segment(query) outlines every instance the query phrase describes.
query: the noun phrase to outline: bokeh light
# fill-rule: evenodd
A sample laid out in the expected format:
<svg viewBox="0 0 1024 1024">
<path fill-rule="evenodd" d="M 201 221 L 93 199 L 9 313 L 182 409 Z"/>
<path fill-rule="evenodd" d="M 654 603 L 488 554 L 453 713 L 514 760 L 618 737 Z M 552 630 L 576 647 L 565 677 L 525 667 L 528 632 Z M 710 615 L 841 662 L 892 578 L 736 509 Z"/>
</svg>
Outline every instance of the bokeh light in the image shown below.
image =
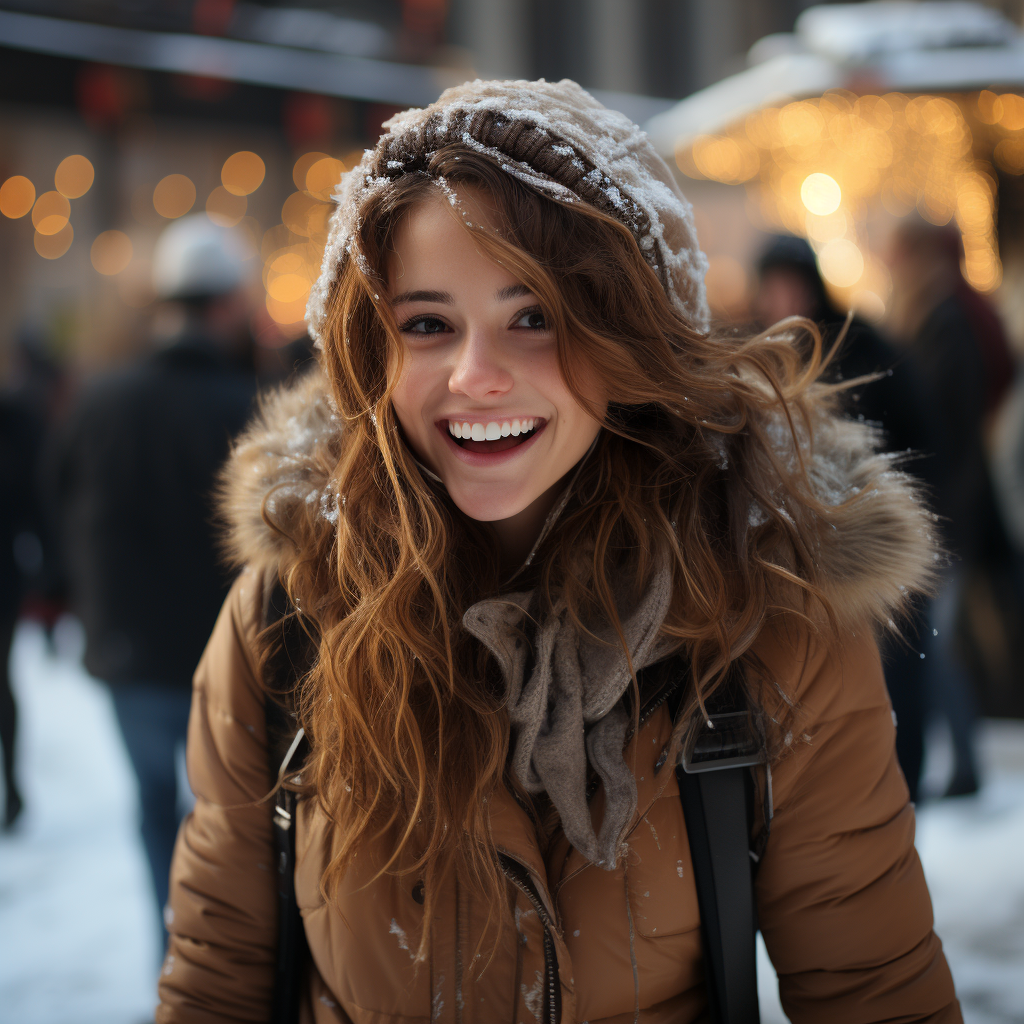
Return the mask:
<svg viewBox="0 0 1024 1024">
<path fill-rule="evenodd" d="M 116 230 L 108 230 L 97 236 L 90 249 L 90 260 L 96 271 L 107 276 L 113 276 L 122 272 L 131 262 L 133 251 L 131 239 L 123 232 Z"/>
<path fill-rule="evenodd" d="M 307 173 L 314 164 L 323 159 L 330 159 L 328 154 L 318 151 L 310 151 L 300 156 L 295 162 L 292 172 L 293 179 L 296 189 L 301 190 L 305 190 L 307 186 L 306 183 Z"/>
<path fill-rule="evenodd" d="M 852 280 L 859 263 L 853 251 L 868 252 L 867 223 L 873 205 L 898 218 L 915 211 L 934 224 L 946 224 L 955 219 L 964 239 L 966 277 L 973 287 L 989 292 L 1002 280 L 995 226 L 996 174 L 992 163 L 1007 174 L 1024 174 L 1024 96 L 987 90 L 955 97 L 931 94 L 859 95 L 839 88 L 816 98 L 766 107 L 749 114 L 716 136 L 702 136 L 676 147 L 676 161 L 683 174 L 735 184 L 744 177 L 744 154 L 753 149 L 760 170 L 747 179 L 748 204 L 756 223 L 769 230 L 806 236 L 819 252 L 836 242 L 825 261 L 834 276 L 830 283 L 838 302 L 851 303 L 860 291 L 872 291 L 880 302 L 888 302 L 888 293 L 862 280 L 841 286 L 835 282 Z M 877 300 L 864 300 L 877 310 Z"/>
<path fill-rule="evenodd" d="M 1004 94 L 999 97 L 1000 109 L 998 119 L 999 126 L 1008 131 L 1019 131 L 1024 128 L 1024 97 L 1016 94 Z"/>
<path fill-rule="evenodd" d="M 63 195 L 68 198 L 78 198 L 84 195 L 92 186 L 95 176 L 93 165 L 84 155 L 76 154 L 64 158 L 59 164 L 55 173 L 55 188 Z"/>
<path fill-rule="evenodd" d="M 26 176 L 16 175 L 7 179 L 0 188 L 0 213 L 11 219 L 17 219 L 23 217 L 32 209 L 36 196 L 35 186 Z"/>
<path fill-rule="evenodd" d="M 836 238 L 824 244 L 818 252 L 818 261 L 820 270 L 824 279 L 836 287 L 845 288 L 852 287 L 862 278 L 865 265 L 863 254 L 854 242 L 844 238 Z"/>
<path fill-rule="evenodd" d="M 186 175 L 175 173 L 166 176 L 158 182 L 153 193 L 153 206 L 159 215 L 168 219 L 177 219 L 190 211 L 196 200 L 196 191 L 193 183 Z"/>
<path fill-rule="evenodd" d="M 221 179 L 224 190 L 236 196 L 244 197 L 257 190 L 263 182 L 266 171 L 264 161 L 256 153 L 249 151 L 241 151 L 235 153 L 226 160 L 221 171 Z"/>
<path fill-rule="evenodd" d="M 998 123 L 1003 111 L 1002 102 L 998 95 L 989 90 L 982 90 L 979 94 L 976 104 L 977 116 L 983 123 L 993 125 Z"/>
<path fill-rule="evenodd" d="M 238 224 L 245 216 L 247 211 L 247 200 L 245 195 L 233 193 L 223 186 L 218 186 L 210 194 L 206 202 L 206 213 L 212 222 L 224 227 L 232 227 Z"/>
<path fill-rule="evenodd" d="M 266 304 L 269 314 L 278 324 L 287 325 L 299 323 L 304 319 L 306 306 L 316 272 L 309 259 L 309 245 L 297 245 L 272 254 L 265 265 L 264 282 L 266 289 Z"/>
<path fill-rule="evenodd" d="M 727 183 L 739 183 L 748 180 L 756 175 L 760 169 L 760 160 L 757 150 L 747 141 L 739 137 L 715 136 L 704 135 L 698 137 L 693 143 L 693 160 L 701 174 L 711 179 Z"/>
<path fill-rule="evenodd" d="M 997 143 L 994 150 L 994 160 L 998 167 L 1005 172 L 1015 175 L 1019 175 L 1024 172 L 1024 138 L 1018 137 L 1003 139 Z"/>
<path fill-rule="evenodd" d="M 844 236 L 851 228 L 850 220 L 845 212 L 837 209 L 833 213 L 826 215 L 807 214 L 805 228 L 808 238 L 815 242 L 823 243 L 835 238 Z"/>
<path fill-rule="evenodd" d="M 324 199 L 329 198 L 338 187 L 342 175 L 346 169 L 344 163 L 340 160 L 327 156 L 321 158 L 311 165 L 306 173 L 304 186 L 306 190 Z"/>
<path fill-rule="evenodd" d="M 288 197 L 282 207 L 281 216 L 282 223 L 292 232 L 301 236 L 308 236 L 310 232 L 310 216 L 316 206 L 321 205 L 316 199 L 304 192 L 295 192 Z"/>
<path fill-rule="evenodd" d="M 32 209 L 32 221 L 38 233 L 42 235 L 54 235 L 61 231 L 67 224 L 70 218 L 70 204 L 67 199 L 57 191 L 48 191 L 39 196 Z"/>
<path fill-rule="evenodd" d="M 34 237 L 34 245 L 38 255 L 51 260 L 58 259 L 66 253 L 71 246 L 74 236 L 73 226 L 67 220 L 60 230 L 52 234 L 44 234 L 36 230 Z"/>
<path fill-rule="evenodd" d="M 800 189 L 800 196 L 803 204 L 809 212 L 820 217 L 824 217 L 837 211 L 842 201 L 842 193 L 839 185 L 834 178 L 824 172 L 816 172 L 807 176 L 802 183 Z"/>
</svg>

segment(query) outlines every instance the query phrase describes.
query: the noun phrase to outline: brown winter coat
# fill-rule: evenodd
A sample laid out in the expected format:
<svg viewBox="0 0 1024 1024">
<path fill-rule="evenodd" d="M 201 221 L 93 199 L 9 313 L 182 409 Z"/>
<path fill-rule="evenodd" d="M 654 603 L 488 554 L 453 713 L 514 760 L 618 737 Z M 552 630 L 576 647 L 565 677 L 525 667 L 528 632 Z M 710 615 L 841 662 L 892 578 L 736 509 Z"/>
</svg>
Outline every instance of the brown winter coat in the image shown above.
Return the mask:
<svg viewBox="0 0 1024 1024">
<path fill-rule="evenodd" d="M 546 931 L 557 959 L 562 1022 L 684 1024 L 707 1019 L 698 909 L 685 825 L 673 772 L 654 768 L 673 727 L 664 705 L 644 723 L 625 753 L 635 760 L 639 805 L 626 837 L 629 852 L 611 872 L 593 865 L 557 837 L 544 854 L 529 818 L 510 795 L 498 791 L 490 801 L 493 838 L 521 884 L 509 884 L 509 904 L 493 959 L 494 935 L 480 935 L 486 912 L 452 881 L 430 926 L 429 958 L 413 960 L 424 917 L 412 880 L 389 875 L 370 883 L 387 843 L 361 850 L 333 905 L 324 903 L 318 883 L 329 856 L 323 817 L 306 801 L 298 820 L 296 887 L 312 957 L 304 990 L 304 1024 L 424 1024 L 433 1020 L 507 1024 L 548 1021 L 544 950 Z M 932 919 L 930 900 L 914 845 L 914 814 L 894 753 L 894 725 L 876 645 L 864 628 L 831 653 L 804 632 L 759 638 L 757 651 L 800 708 L 799 727 L 774 767 L 774 821 L 756 882 L 760 926 L 780 979 L 783 1006 L 793 1022 L 959 1022 L 960 1011 Z M 179 834 L 172 873 L 168 919 L 171 941 L 160 984 L 159 1024 L 268 1020 L 277 933 L 262 687 L 253 646 L 261 616 L 263 579 L 277 552 L 259 518 L 258 507 L 269 486 L 283 484 L 290 501 L 315 501 L 317 483 L 302 466 L 301 454 L 336 430 L 314 380 L 285 395 L 236 454 L 232 497 L 236 546 L 250 561 L 229 595 L 196 676 L 189 740 L 189 773 L 198 803 Z M 847 608 L 879 609 L 882 594 L 919 575 L 920 518 L 902 484 L 889 473 L 872 501 L 860 503 L 830 572 L 831 597 Z M 855 480 L 869 458 L 862 429 L 851 425 L 832 436 L 831 463 Z M 594 797 L 594 815 L 601 816 L 601 790 Z"/>
</svg>

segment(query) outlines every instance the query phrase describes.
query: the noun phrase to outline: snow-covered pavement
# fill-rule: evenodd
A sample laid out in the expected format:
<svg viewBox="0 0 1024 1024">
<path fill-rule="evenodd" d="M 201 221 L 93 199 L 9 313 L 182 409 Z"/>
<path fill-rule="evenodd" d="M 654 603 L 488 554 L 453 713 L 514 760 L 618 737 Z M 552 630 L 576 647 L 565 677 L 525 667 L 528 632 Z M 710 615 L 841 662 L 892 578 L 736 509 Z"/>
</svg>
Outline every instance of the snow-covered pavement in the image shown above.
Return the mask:
<svg viewBox="0 0 1024 1024">
<path fill-rule="evenodd" d="M 21 716 L 21 768 L 28 808 L 16 834 L 0 837 L 0 1024 L 140 1024 L 151 1019 L 158 957 L 155 914 L 142 849 L 136 833 L 133 782 L 106 689 L 88 677 L 78 665 L 80 641 L 73 623 L 65 622 L 58 633 L 59 656 L 49 653 L 41 631 L 29 623 L 18 629 L 12 667 Z M 988 722 L 981 739 L 987 771 L 985 788 L 978 797 L 928 804 L 919 809 L 918 844 L 934 899 L 937 929 L 944 942 L 969 1024 L 1022 1024 L 1024 1020 L 1024 723 Z M 763 1024 L 783 1023 L 770 964 L 762 950 L 761 977 Z"/>
</svg>

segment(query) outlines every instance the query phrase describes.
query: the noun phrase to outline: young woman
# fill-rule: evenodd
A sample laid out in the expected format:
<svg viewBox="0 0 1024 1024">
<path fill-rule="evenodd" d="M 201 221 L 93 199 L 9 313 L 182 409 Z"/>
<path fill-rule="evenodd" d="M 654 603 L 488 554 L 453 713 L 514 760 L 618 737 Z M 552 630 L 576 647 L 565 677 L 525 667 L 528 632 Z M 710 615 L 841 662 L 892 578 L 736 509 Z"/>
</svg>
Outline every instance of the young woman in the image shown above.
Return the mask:
<svg viewBox="0 0 1024 1024">
<path fill-rule="evenodd" d="M 906 595 L 930 579 L 932 519 L 892 462 L 875 454 L 870 430 L 836 415 L 811 329 L 793 321 L 751 339 L 708 330 L 703 270 L 688 206 L 641 131 L 570 83 L 473 83 L 392 120 L 378 144 L 343 181 L 324 268 L 309 311 L 323 371 L 274 397 L 233 457 L 225 487 L 234 556 L 243 565 L 196 676 L 188 763 L 198 805 L 179 836 L 168 915 L 171 941 L 161 981 L 160 1022 L 268 1021 L 278 936 L 265 708 L 268 688 L 288 688 L 310 751 L 286 776 L 299 791 L 295 888 L 310 953 L 300 988 L 305 1022 L 688 1022 L 708 1019 L 697 895 L 675 770 L 682 748 L 726 689 L 748 708 L 773 778 L 759 822 L 758 917 L 792 1021 L 960 1021 L 913 841 L 914 816 L 894 754 L 894 726 L 872 631 L 890 627 Z M 285 681 L 269 671 L 283 629 L 263 609 L 280 583 L 305 637 L 309 668 Z"/>
</svg>

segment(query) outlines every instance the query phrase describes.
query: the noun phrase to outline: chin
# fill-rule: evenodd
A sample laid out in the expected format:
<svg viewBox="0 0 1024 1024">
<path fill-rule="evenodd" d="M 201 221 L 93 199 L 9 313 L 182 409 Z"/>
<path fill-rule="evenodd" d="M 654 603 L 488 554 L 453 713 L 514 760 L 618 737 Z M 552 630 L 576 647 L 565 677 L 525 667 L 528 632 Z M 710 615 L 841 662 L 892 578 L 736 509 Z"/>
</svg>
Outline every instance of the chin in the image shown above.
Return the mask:
<svg viewBox="0 0 1024 1024">
<path fill-rule="evenodd" d="M 449 488 L 449 495 L 456 506 L 467 517 L 480 522 L 495 522 L 511 518 L 526 509 L 538 496 L 522 496 L 524 495 L 467 493 Z"/>
</svg>

